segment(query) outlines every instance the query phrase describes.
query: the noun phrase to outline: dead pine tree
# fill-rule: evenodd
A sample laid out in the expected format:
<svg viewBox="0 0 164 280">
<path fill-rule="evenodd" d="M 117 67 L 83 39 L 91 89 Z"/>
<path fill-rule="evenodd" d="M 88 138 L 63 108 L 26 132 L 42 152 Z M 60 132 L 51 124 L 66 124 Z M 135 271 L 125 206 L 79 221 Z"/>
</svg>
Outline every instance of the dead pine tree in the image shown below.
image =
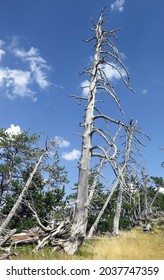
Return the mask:
<svg viewBox="0 0 164 280">
<path fill-rule="evenodd" d="M 122 207 L 122 202 L 125 195 L 123 194 L 125 194 L 131 197 L 131 199 L 135 200 L 135 194 L 133 198 L 133 196 L 131 191 L 129 188 L 128 184 L 126 182 L 127 177 L 128 179 L 128 174 L 131 174 L 131 170 L 133 172 L 137 172 L 136 167 L 137 169 L 138 163 L 138 159 L 141 155 L 140 150 L 141 152 L 141 147 L 145 147 L 143 143 L 140 139 L 141 136 L 143 136 L 150 140 L 149 136 L 142 132 L 140 128 L 137 127 L 137 122 L 132 119 L 129 124 L 129 128 L 127 131 L 126 136 L 125 147 L 124 158 L 123 162 L 119 165 L 116 161 L 115 163 L 114 170 L 115 168 L 115 173 L 121 174 L 121 176 L 120 175 L 118 176 L 119 180 L 118 187 L 118 193 L 116 205 L 115 214 L 113 224 L 113 234 L 117 236 L 118 234 L 119 236 L 119 225 Z M 121 169 L 121 173 L 120 172 Z"/>
<path fill-rule="evenodd" d="M 118 97 L 105 72 L 105 67 L 110 67 L 116 71 L 117 71 L 120 77 L 127 87 L 131 89 L 129 82 L 129 74 L 121 59 L 118 51 L 115 45 L 112 41 L 112 39 L 116 39 L 116 33 L 119 29 L 109 31 L 105 30 L 104 26 L 108 21 L 104 13 L 105 7 L 101 12 L 97 24 L 93 23 L 93 28 L 94 36 L 85 42 L 95 41 L 94 54 L 92 64 L 89 69 L 85 69 L 83 73 L 88 75 L 88 98 L 86 98 L 86 106 L 84 122 L 82 125 L 84 129 L 82 140 L 81 157 L 79 163 L 79 172 L 77 192 L 77 197 L 74 220 L 71 229 L 69 238 L 64 243 L 64 251 L 70 254 L 74 254 L 82 243 L 86 235 L 86 231 L 88 219 L 88 182 L 90 171 L 91 160 L 92 156 L 106 159 L 109 163 L 115 157 L 117 150 L 114 143 L 112 142 L 108 133 L 103 129 L 96 126 L 96 120 L 100 121 L 101 120 L 118 125 L 127 126 L 119 120 L 116 120 L 105 114 L 100 111 L 97 106 L 99 101 L 97 97 L 99 93 L 106 94 L 113 98 L 121 113 L 123 113 Z M 105 142 L 104 147 L 98 144 L 94 145 L 92 142 L 92 138 L 95 133 Z M 106 152 L 106 147 L 111 146 L 110 153 Z M 84 100 L 84 97 L 73 96 L 80 100 Z"/>
<path fill-rule="evenodd" d="M 150 203 L 148 195 L 148 189 L 150 181 L 150 179 L 148 175 L 146 173 L 145 169 L 145 165 L 146 164 L 142 163 L 141 172 L 141 181 L 142 185 L 143 199 L 143 208 L 141 214 L 141 218 L 142 220 L 146 225 L 149 221 L 150 223 L 151 218 Z"/>
<path fill-rule="evenodd" d="M 101 210 L 97 216 L 96 219 L 92 225 L 88 233 L 87 232 L 87 237 L 88 239 L 92 237 L 92 236 L 95 232 L 96 231 L 101 218 L 105 211 L 108 205 L 110 200 L 118 185 L 119 178 L 117 176 L 117 179 L 112 186 L 112 189 L 111 189 L 107 198 Z M 99 170 L 101 170 L 101 169 L 106 162 L 106 159 L 104 158 L 102 158 L 100 162 L 99 167 L 93 182 L 89 195 L 89 204 L 90 204 L 93 197 L 96 185 L 100 174 L 99 175 Z M 117 131 L 114 137 L 113 138 L 113 143 L 115 143 L 121 129 L 121 126 L 120 126 Z M 107 151 L 106 149 L 106 152 L 108 152 L 110 148 L 109 146 Z"/>
<path fill-rule="evenodd" d="M 112 159 L 111 163 L 116 179 L 113 184 L 108 196 L 103 206 L 94 223 L 90 229 L 87 238 L 91 238 L 97 227 L 99 222 L 107 207 L 113 194 L 116 190 L 118 190 L 118 194 L 115 213 L 113 224 L 113 231 L 114 235 L 119 235 L 119 223 L 121 211 L 122 203 L 122 198 L 124 189 L 126 188 L 125 179 L 127 169 L 130 158 L 131 151 L 133 139 L 135 136 L 136 121 L 131 120 L 128 128 L 126 128 L 126 136 L 125 147 L 125 151 L 122 152 L 124 156 L 124 161 L 120 164 L 119 165 L 117 157 Z"/>
<path fill-rule="evenodd" d="M 118 174 L 118 195 L 116 205 L 115 214 L 113 222 L 113 234 L 117 236 L 118 234 L 119 236 L 119 224 L 121 212 L 122 205 L 123 193 L 125 185 L 125 181 L 127 173 L 128 165 L 130 158 L 131 151 L 132 149 L 133 139 L 135 135 L 136 123 L 135 121 L 131 120 L 130 122 L 129 129 L 127 132 L 126 138 L 125 149 L 124 161 L 123 162 L 121 165 L 121 176 L 119 175 L 120 171 L 119 170 L 120 168 L 117 163 L 115 163 L 115 167 L 116 171 Z"/>
</svg>

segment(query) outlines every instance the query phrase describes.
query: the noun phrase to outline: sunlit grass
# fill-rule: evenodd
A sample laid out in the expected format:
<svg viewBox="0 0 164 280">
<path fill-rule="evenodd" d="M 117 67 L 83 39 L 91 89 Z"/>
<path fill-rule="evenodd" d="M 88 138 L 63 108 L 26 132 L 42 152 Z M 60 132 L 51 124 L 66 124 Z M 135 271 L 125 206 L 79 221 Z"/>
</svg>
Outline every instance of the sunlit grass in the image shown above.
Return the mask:
<svg viewBox="0 0 164 280">
<path fill-rule="evenodd" d="M 95 247 L 93 249 L 93 259 L 106 259 L 122 260 L 120 259 L 127 260 L 133 260 L 142 259 L 146 260 L 157 259 L 164 259 L 164 244 L 163 242 L 164 234 L 163 232 L 153 233 L 148 234 L 140 231 L 134 230 L 135 231 L 127 232 L 123 232 L 120 237 L 119 239 L 103 239 L 97 242 Z"/>
<path fill-rule="evenodd" d="M 62 252 L 52 252 L 51 248 L 47 247 L 39 251 L 35 254 L 31 253 L 34 246 L 23 246 L 17 248 L 17 255 L 12 259 L 23 260 L 54 260 L 88 260 L 86 259 L 95 260 L 130 260 L 157 260 L 164 259 L 164 241 L 163 243 L 164 235 L 164 230 L 163 226 L 161 227 L 156 227 L 152 233 L 145 233 L 140 229 L 134 229 L 130 231 L 126 231 L 122 232 L 119 238 L 108 236 L 93 240 L 85 241 L 75 256 L 69 256 Z"/>
</svg>

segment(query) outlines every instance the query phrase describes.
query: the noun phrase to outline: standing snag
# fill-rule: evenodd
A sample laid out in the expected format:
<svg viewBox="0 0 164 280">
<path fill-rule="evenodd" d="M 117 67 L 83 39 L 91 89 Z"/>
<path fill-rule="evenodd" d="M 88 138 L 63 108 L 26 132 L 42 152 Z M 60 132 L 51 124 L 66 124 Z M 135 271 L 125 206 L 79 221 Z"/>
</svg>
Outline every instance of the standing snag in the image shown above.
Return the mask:
<svg viewBox="0 0 164 280">
<path fill-rule="evenodd" d="M 79 164 L 79 174 L 77 192 L 77 200 L 74 219 L 71 229 L 70 238 L 64 242 L 64 250 L 69 254 L 74 254 L 83 241 L 86 236 L 86 231 L 88 219 L 88 208 L 90 200 L 88 192 L 88 184 L 91 166 L 91 157 L 97 157 L 103 159 L 109 163 L 111 163 L 117 154 L 117 148 L 108 130 L 108 124 L 113 124 L 122 126 L 127 130 L 127 125 L 120 121 L 112 118 L 101 112 L 97 105 L 99 101 L 98 96 L 101 93 L 105 93 L 114 99 L 114 101 L 123 115 L 123 112 L 117 95 L 113 87 L 110 83 L 110 81 L 106 72 L 106 68 L 116 71 L 127 87 L 131 89 L 129 82 L 129 74 L 127 69 L 124 65 L 120 58 L 119 53 L 115 45 L 112 41 L 112 38 L 116 39 L 116 33 L 118 29 L 109 31 L 105 30 L 104 25 L 109 21 L 105 18 L 104 9 L 100 12 L 100 16 L 97 24 L 93 23 L 94 27 L 92 30 L 94 32 L 94 36 L 86 42 L 95 41 L 95 47 L 92 65 L 83 72 L 88 74 L 88 80 L 87 84 L 88 90 L 88 94 L 84 124 L 82 125 L 84 129 L 81 152 L 81 156 Z M 93 139 L 96 135 L 100 139 L 100 143 L 93 145 Z M 106 124 L 99 128 L 98 123 L 102 121 Z M 83 101 L 84 97 L 75 97 Z M 106 149 L 107 146 L 111 149 Z"/>
</svg>

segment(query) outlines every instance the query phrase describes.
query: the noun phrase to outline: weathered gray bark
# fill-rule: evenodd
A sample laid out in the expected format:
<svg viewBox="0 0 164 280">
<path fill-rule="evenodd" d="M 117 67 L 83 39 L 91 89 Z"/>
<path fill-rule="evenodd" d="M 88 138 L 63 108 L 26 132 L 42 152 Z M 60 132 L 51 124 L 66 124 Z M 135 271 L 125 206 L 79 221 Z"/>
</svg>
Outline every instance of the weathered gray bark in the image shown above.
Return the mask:
<svg viewBox="0 0 164 280">
<path fill-rule="evenodd" d="M 86 230 L 88 218 L 88 182 L 90 171 L 91 149 L 92 145 L 91 140 L 91 135 L 93 127 L 94 110 L 95 102 L 95 98 L 97 86 L 97 74 L 100 57 L 101 46 L 103 39 L 102 33 L 103 34 L 101 21 L 102 19 L 102 14 L 101 14 L 98 25 L 97 24 L 96 30 L 97 44 L 93 61 L 93 67 L 91 75 L 91 79 L 89 88 L 88 101 L 86 112 L 84 128 L 83 140 L 82 145 L 81 157 L 79 165 L 79 173 L 78 186 L 77 201 L 76 205 L 74 221 L 72 227 L 72 231 L 70 239 L 65 243 L 64 250 L 70 254 L 74 254 L 83 241 L 86 235 Z"/>
<path fill-rule="evenodd" d="M 141 215 L 143 219 L 145 219 L 146 224 L 149 220 L 149 213 L 148 198 L 147 189 L 149 180 L 147 175 L 145 173 L 145 166 L 143 163 L 141 172 L 143 184 L 144 201 L 144 205 L 143 210 Z"/>
<path fill-rule="evenodd" d="M 16 229 L 11 230 L 8 234 L 7 232 L 6 236 L 1 240 L 3 241 L 0 241 L 0 246 L 1 246 L 7 242 L 9 240 L 7 239 L 11 239 L 10 238 L 16 231 Z"/>
<path fill-rule="evenodd" d="M 5 253 L 2 255 L 0 255 L 0 260 L 1 260 L 12 259 L 10 258 L 14 255 L 18 255 L 13 251 L 10 251 L 10 252 Z"/>
<path fill-rule="evenodd" d="M 110 201 L 110 200 L 118 185 L 118 180 L 117 180 L 114 185 L 107 198 L 103 206 L 96 219 L 89 231 L 87 237 L 87 238 L 91 238 L 94 233 L 96 230 L 102 216 Z"/>
<path fill-rule="evenodd" d="M 121 184 L 119 184 L 118 189 L 119 190 L 118 193 L 117 202 L 115 212 L 113 223 L 113 234 L 117 236 L 119 235 L 119 224 L 121 212 L 122 202 L 123 188 Z"/>
<path fill-rule="evenodd" d="M 118 51 L 114 44 L 111 41 L 111 37 L 116 37 L 115 32 L 118 30 L 107 31 L 103 30 L 103 24 L 108 21 L 103 17 L 104 8 L 101 13 L 97 24 L 94 24 L 94 28 L 95 36 L 87 42 L 94 40 L 96 41 L 92 66 L 83 72 L 88 74 L 90 79 L 88 88 L 89 90 L 86 108 L 85 121 L 83 125 L 84 126 L 84 130 L 81 153 L 81 157 L 79 165 L 79 172 L 77 198 L 74 221 L 72 225 L 70 237 L 64 244 L 64 250 L 69 254 L 74 254 L 85 238 L 88 219 L 88 207 L 90 200 L 88 196 L 88 181 L 90 173 L 90 165 L 91 157 L 94 156 L 110 161 L 116 156 L 117 149 L 114 144 L 103 129 L 95 128 L 95 121 L 103 119 L 106 122 L 112 122 L 116 124 L 125 126 L 126 125 L 101 113 L 96 106 L 97 102 L 96 95 L 101 91 L 106 93 L 113 98 L 122 113 L 123 113 L 118 98 L 105 73 L 103 65 L 109 65 L 112 69 L 115 68 L 118 72 L 121 78 L 126 85 L 126 86 L 130 88 L 129 83 L 129 75 L 127 70 L 119 58 Z M 92 145 L 92 136 L 96 133 L 107 143 L 105 145 L 111 146 L 114 153 L 109 155 L 104 147 L 97 145 Z M 127 82 L 119 67 L 115 66 L 117 62 L 127 75 L 128 80 Z M 101 153 L 92 152 L 98 149 Z M 85 99 L 82 97 L 75 97 L 79 99 Z"/>
<path fill-rule="evenodd" d="M 117 180 L 114 184 L 111 191 L 110 191 L 108 196 L 100 212 L 96 218 L 95 222 L 94 222 L 89 231 L 87 235 L 87 238 L 91 238 L 92 236 L 96 230 L 99 222 L 105 210 L 108 205 L 111 198 L 118 185 L 118 177 Z M 96 183 L 97 185 L 98 177 L 99 177 L 99 173 L 101 170 L 101 169 L 106 162 L 107 160 L 104 158 L 102 158 L 99 166 L 98 171 L 94 179 L 93 184 L 91 190 L 91 192 L 89 194 L 89 204 L 90 204 L 94 194 Z M 121 126 L 120 126 L 117 131 L 113 139 L 113 143 L 115 142 L 118 135 L 121 129 Z M 111 147 L 107 147 L 109 148 L 105 151 L 107 152 L 110 151 Z"/>
<path fill-rule="evenodd" d="M 0 227 L 0 234 L 3 233 L 3 232 L 11 220 L 12 218 L 16 213 L 23 199 L 27 193 L 33 178 L 33 177 L 35 174 L 44 157 L 47 153 L 47 150 L 44 150 L 40 156 L 37 162 L 26 183 L 16 202 L 12 208 L 10 212 L 6 218 L 3 222 Z"/>
<path fill-rule="evenodd" d="M 134 135 L 134 131 L 136 126 L 136 123 L 132 121 L 131 120 L 129 131 L 127 131 L 127 138 L 125 152 L 125 159 L 123 164 L 122 173 L 122 177 L 125 183 L 125 178 L 126 174 L 128 161 L 129 161 L 132 144 L 133 139 Z M 114 219 L 113 224 L 113 234 L 117 236 L 118 234 L 119 236 L 119 224 L 121 212 L 122 203 L 123 193 L 123 184 L 120 182 L 118 186 L 118 193 L 117 202 L 116 206 Z"/>
</svg>

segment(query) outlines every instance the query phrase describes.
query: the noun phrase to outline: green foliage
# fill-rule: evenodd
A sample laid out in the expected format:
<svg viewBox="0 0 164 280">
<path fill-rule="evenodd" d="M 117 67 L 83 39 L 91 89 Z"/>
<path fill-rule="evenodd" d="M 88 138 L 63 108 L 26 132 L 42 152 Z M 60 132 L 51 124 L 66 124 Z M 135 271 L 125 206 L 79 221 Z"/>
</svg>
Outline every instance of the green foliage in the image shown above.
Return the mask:
<svg viewBox="0 0 164 280">
<path fill-rule="evenodd" d="M 161 188 L 163 186 L 164 188 L 164 181 L 162 177 L 157 177 L 151 176 L 150 178 L 152 179 L 156 186 L 156 187 L 160 186 Z"/>
<path fill-rule="evenodd" d="M 162 193 L 158 193 L 158 195 L 154 204 L 154 206 L 157 206 L 159 210 L 164 211 L 164 194 Z"/>
<path fill-rule="evenodd" d="M 148 191 L 150 196 L 153 198 L 156 193 L 157 189 L 162 187 L 163 189 L 164 185 L 164 179 L 161 177 L 157 177 L 151 176 L 152 182 L 154 185 L 155 186 L 150 186 L 149 190 Z M 154 203 L 154 206 L 157 207 L 158 210 L 164 211 L 164 194 L 159 192 Z"/>
<path fill-rule="evenodd" d="M 76 201 L 77 193 L 77 186 L 74 188 L 75 192 L 65 198 L 65 186 L 68 182 L 67 177 L 67 173 L 64 167 L 60 166 L 60 160 L 57 152 L 55 149 L 54 156 L 47 159 L 39 168 L 34 176 L 27 194 L 19 208 L 15 216 L 9 224 L 10 228 L 15 228 L 19 231 L 38 225 L 27 205 L 29 203 L 37 213 L 42 223 L 46 225 L 53 209 L 60 209 L 55 212 L 55 218 L 60 218 L 62 214 L 62 210 L 68 202 Z M 35 134 L 29 135 L 29 132 L 22 132 L 16 135 L 7 133 L 5 129 L 0 129 L 0 203 L 1 209 L 0 214 L 7 215 L 15 203 L 34 167 L 41 150 L 38 146 L 38 142 L 41 136 Z M 143 182 L 133 176 L 126 178 L 127 189 L 130 184 L 133 184 L 138 191 L 133 193 L 129 196 L 126 192 L 123 194 L 124 198 L 122 205 L 122 208 L 120 220 L 120 229 L 126 229 L 133 225 L 134 213 L 138 214 L 138 196 L 140 200 L 140 211 L 142 212 L 144 208 L 144 197 L 145 191 L 147 192 L 148 206 L 156 195 L 156 189 L 164 186 L 164 180 L 160 177 L 151 177 L 151 180 L 147 180 L 148 184 L 147 189 L 143 188 Z M 105 188 L 103 184 L 98 180 L 95 191 L 89 210 L 89 217 L 87 230 L 89 230 L 103 206 L 109 194 L 104 190 Z M 116 200 L 117 200 L 117 189 L 111 199 L 98 225 L 97 231 L 100 232 L 112 231 Z M 154 207 L 160 211 L 164 211 L 164 194 L 158 193 L 154 202 Z M 94 173 L 92 169 L 93 174 L 89 179 L 89 189 L 91 189 L 94 178 Z M 132 195 L 134 199 L 130 199 Z"/>
<path fill-rule="evenodd" d="M 35 162 L 40 150 L 39 148 L 35 148 L 40 137 L 40 136 L 35 134 L 29 135 L 27 131 L 23 131 L 18 134 L 11 134 L 7 133 L 6 129 L 0 129 L 0 206 L 4 204 L 6 199 L 7 194 L 13 191 L 14 181 L 21 180 L 23 170 L 26 170 L 28 164 Z"/>
<path fill-rule="evenodd" d="M 15 203 L 29 177 L 34 167 L 41 150 L 38 146 L 39 135 L 34 134 L 30 136 L 27 132 L 23 132 L 17 135 L 9 135 L 4 129 L 0 129 L 0 147 L 1 145 L 0 154 L 0 202 L 3 206 L 1 211 L 3 215 L 8 215 L 11 209 Z M 9 225 L 10 228 L 15 228 L 19 231 L 30 228 L 38 224 L 33 217 L 31 211 L 28 206 L 28 202 L 37 213 L 42 223 L 46 225 L 46 220 L 53 207 L 65 205 L 64 197 L 65 195 L 65 186 L 68 182 L 67 177 L 67 173 L 64 167 L 61 167 L 57 151 L 55 151 L 54 156 L 46 160 L 39 168 L 35 174 L 31 183 L 29 190 L 21 204 L 15 216 L 12 220 Z"/>
<path fill-rule="evenodd" d="M 132 221 L 127 217 L 123 217 L 122 214 L 120 218 L 119 225 L 120 229 L 127 229 L 131 227 L 132 225 Z"/>
<path fill-rule="evenodd" d="M 140 217 L 145 208 L 144 193 L 146 190 L 148 201 L 148 208 L 151 203 L 156 195 L 156 191 L 150 179 L 148 180 L 149 184 L 146 188 L 147 189 L 143 188 L 142 181 L 132 176 L 126 179 L 127 189 L 133 183 L 134 189 L 129 195 L 127 191 L 123 192 L 123 199 L 120 219 L 119 224 L 119 229 L 128 229 L 133 227 L 137 224 Z M 88 230 L 90 229 L 102 207 L 106 199 L 109 194 L 104 192 L 105 187 L 98 182 L 91 206 L 89 210 L 89 215 Z M 105 211 L 102 216 L 97 228 L 97 232 L 104 232 L 113 230 L 113 225 L 114 213 L 116 204 L 117 196 L 117 189 L 111 199 Z M 159 192 L 154 202 L 153 207 L 158 211 L 164 211 L 164 194 L 160 193 Z M 154 180 L 156 189 L 159 186 L 163 186 L 163 178 L 152 177 L 150 178 Z M 93 181 L 93 177 L 91 183 L 91 185 Z M 139 205 L 140 202 L 140 207 Z"/>
<path fill-rule="evenodd" d="M 89 230 L 96 219 L 104 204 L 109 194 L 109 193 L 104 191 L 104 185 L 99 181 L 98 180 L 96 187 L 95 192 L 93 197 L 89 211 L 88 226 L 87 230 Z M 116 196 L 116 194 L 114 193 L 108 205 L 101 218 L 97 228 L 96 231 L 101 233 L 102 232 L 110 231 L 112 230 L 112 226 L 114 214 L 114 207 Z M 90 178 L 90 186 L 92 186 L 93 178 Z"/>
<path fill-rule="evenodd" d="M 52 164 L 54 169 L 56 167 L 55 177 L 53 179 L 52 172 L 49 175 L 52 181 L 50 186 L 50 180 L 45 181 L 41 173 L 42 170 L 40 170 L 35 174 L 31 184 L 30 189 L 25 198 L 18 211 L 16 216 L 12 220 L 10 224 L 10 228 L 17 228 L 18 231 L 21 231 L 23 229 L 27 229 L 37 225 L 37 223 L 33 217 L 31 212 L 27 206 L 27 203 L 30 203 L 37 213 L 42 223 L 45 224 L 47 223 L 45 221 L 51 211 L 53 207 L 60 206 L 64 205 L 65 203 L 63 199 L 65 194 L 65 186 L 64 184 L 68 182 L 64 168 L 60 168 L 57 160 L 56 165 Z M 14 204 L 17 198 L 21 191 L 21 187 L 19 187 L 15 184 L 10 192 L 6 198 L 6 203 L 3 209 L 3 214 L 8 214 L 11 208 Z M 25 183 L 29 176 L 31 172 L 32 168 L 28 168 L 27 170 L 22 172 L 23 182 L 21 182 L 21 186 Z"/>
</svg>

